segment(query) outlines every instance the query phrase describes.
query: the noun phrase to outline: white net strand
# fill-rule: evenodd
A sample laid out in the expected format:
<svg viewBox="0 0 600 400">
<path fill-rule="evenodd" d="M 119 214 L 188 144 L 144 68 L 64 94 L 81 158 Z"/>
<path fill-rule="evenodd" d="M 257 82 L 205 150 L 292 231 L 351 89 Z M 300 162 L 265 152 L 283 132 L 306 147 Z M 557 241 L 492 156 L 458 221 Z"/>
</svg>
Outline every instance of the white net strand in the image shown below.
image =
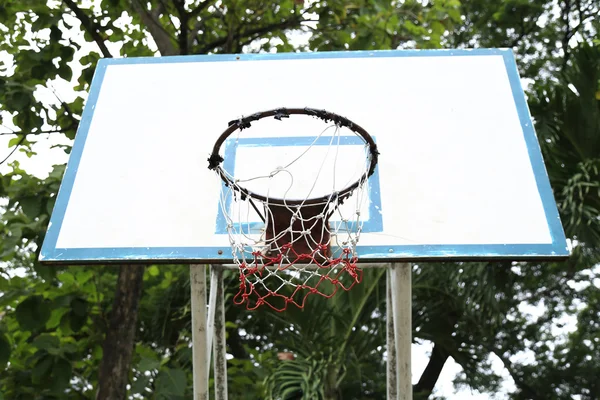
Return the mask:
<svg viewBox="0 0 600 400">
<path fill-rule="evenodd" d="M 348 290 L 361 279 L 362 275 L 356 267 L 356 248 L 363 226 L 361 216 L 367 197 L 367 174 L 371 165 L 371 156 L 368 143 L 359 135 L 351 131 L 352 135 L 362 139 L 367 156 L 364 162 L 355 166 L 355 170 L 359 172 L 358 185 L 350 195 L 340 200 L 338 194 L 340 189 L 347 187 L 336 185 L 340 180 L 338 176 L 341 141 L 349 136 L 342 136 L 340 126 L 332 124 L 320 132 L 312 142 L 297 156 L 283 166 L 277 166 L 269 172 L 239 179 L 233 177 L 234 171 L 224 171 L 234 184 L 222 185 L 220 203 L 232 252 L 233 261 L 240 269 L 240 290 L 233 300 L 239 304 L 245 303 L 248 309 L 255 309 L 262 305 L 267 305 L 277 311 L 283 311 L 289 303 L 303 308 L 307 295 L 319 294 L 325 297 L 332 297 L 338 289 Z M 301 163 L 299 172 L 303 172 L 303 166 L 319 166 L 312 178 L 312 183 L 300 199 L 288 199 L 288 194 L 293 188 L 296 180 L 292 168 Z M 263 185 L 265 200 L 259 201 L 243 194 L 242 185 L 258 181 Z M 329 179 L 331 195 L 325 196 L 322 202 L 305 204 L 311 199 L 318 183 L 325 179 Z M 270 202 L 272 192 L 281 193 L 281 179 L 274 179 L 285 175 L 290 179 L 277 203 Z M 320 160 L 316 159 L 314 149 L 322 138 L 328 139 L 328 143 L 319 145 L 328 147 Z M 357 180 L 350 175 L 344 185 L 348 185 Z M 332 127 L 334 133 L 330 136 L 324 136 Z M 343 168 L 349 168 L 348 160 L 344 160 Z M 239 133 L 235 139 L 237 146 L 239 139 Z"/>
</svg>

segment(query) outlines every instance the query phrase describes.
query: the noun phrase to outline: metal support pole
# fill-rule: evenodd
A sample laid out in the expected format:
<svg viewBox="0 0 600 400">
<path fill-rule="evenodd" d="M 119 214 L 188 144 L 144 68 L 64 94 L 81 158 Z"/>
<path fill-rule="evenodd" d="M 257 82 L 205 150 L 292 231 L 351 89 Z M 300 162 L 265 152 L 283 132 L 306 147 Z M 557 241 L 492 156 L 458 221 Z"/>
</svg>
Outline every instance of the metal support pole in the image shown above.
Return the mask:
<svg viewBox="0 0 600 400">
<path fill-rule="evenodd" d="M 411 278 L 411 263 L 393 263 L 391 270 L 391 277 L 393 321 L 395 334 L 396 353 L 397 387 L 397 399 L 402 400 L 412 400 L 411 363 L 412 323 L 412 301 Z"/>
<path fill-rule="evenodd" d="M 226 347 L 225 307 L 223 272 L 222 268 L 215 269 L 217 282 L 216 299 L 214 321 L 214 342 L 213 355 L 214 371 L 215 393 L 215 400 L 227 400 L 228 395 L 227 390 L 227 370 Z"/>
<path fill-rule="evenodd" d="M 397 398 L 397 368 L 396 347 L 394 323 L 393 310 L 392 282 L 392 273 L 391 269 L 392 265 L 389 265 L 386 269 L 386 312 L 387 356 L 387 399 L 392 400 Z"/>
<path fill-rule="evenodd" d="M 194 400 L 208 400 L 208 360 L 206 326 L 207 317 L 206 302 L 206 270 L 205 265 L 190 265 L 191 306 L 192 322 L 193 380 Z"/>
</svg>

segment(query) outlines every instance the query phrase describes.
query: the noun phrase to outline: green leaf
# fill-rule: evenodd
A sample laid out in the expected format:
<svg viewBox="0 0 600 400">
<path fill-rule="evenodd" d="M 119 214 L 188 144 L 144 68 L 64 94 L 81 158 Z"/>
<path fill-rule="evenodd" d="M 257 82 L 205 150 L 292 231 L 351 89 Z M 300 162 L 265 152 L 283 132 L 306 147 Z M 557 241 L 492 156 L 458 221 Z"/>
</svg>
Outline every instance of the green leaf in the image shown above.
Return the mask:
<svg viewBox="0 0 600 400">
<path fill-rule="evenodd" d="M 11 103 L 11 106 L 16 109 L 22 109 L 26 107 L 31 101 L 31 96 L 27 93 L 22 92 L 18 92 L 12 95 Z"/>
<path fill-rule="evenodd" d="M 46 350 L 52 348 L 58 348 L 60 345 L 60 340 L 56 336 L 48 334 L 43 334 L 41 335 L 40 335 L 34 340 L 32 344 L 39 349 L 44 349 Z"/>
<path fill-rule="evenodd" d="M 32 382 L 36 384 L 40 383 L 50 372 L 53 362 L 53 357 L 47 355 L 38 360 L 32 371 Z"/>
<path fill-rule="evenodd" d="M 436 35 L 440 35 L 440 36 L 444 33 L 446 29 L 444 25 L 440 22 L 438 21 L 434 21 L 431 23 L 432 33 Z"/>
<path fill-rule="evenodd" d="M 51 198 L 47 200 L 46 206 L 46 210 L 49 215 L 51 215 L 52 212 L 55 204 L 56 199 L 55 198 Z"/>
<path fill-rule="evenodd" d="M 65 284 L 69 286 L 74 284 L 75 280 L 75 278 L 73 274 L 69 272 L 66 271 L 58 275 L 58 280 Z"/>
<path fill-rule="evenodd" d="M 179 397 L 184 395 L 187 383 L 185 371 L 178 369 L 167 369 L 161 371 L 156 378 L 155 389 L 158 397 L 164 399 L 170 399 L 174 397 Z"/>
<path fill-rule="evenodd" d="M 76 273 L 76 281 L 81 285 L 85 284 L 86 282 L 94 276 L 94 271 L 91 269 L 85 269 L 87 270 L 83 270 Z"/>
<path fill-rule="evenodd" d="M 29 196 L 31 197 L 26 197 L 20 200 L 19 202 L 23 211 L 29 218 L 33 219 L 39 216 L 41 211 L 42 202 L 42 198 L 38 196 Z"/>
<path fill-rule="evenodd" d="M 43 80 L 44 80 L 49 77 L 49 71 L 53 71 L 55 68 L 52 62 L 46 61 L 47 62 L 42 62 L 33 66 L 31 70 L 31 75 L 34 79 Z"/>
<path fill-rule="evenodd" d="M 141 375 L 136 377 L 136 380 L 132 383 L 132 387 L 131 390 L 133 394 L 142 394 L 149 385 L 150 381 L 150 377 L 147 377 L 143 375 Z"/>
<path fill-rule="evenodd" d="M 72 60 L 75 50 L 73 47 L 68 46 L 65 46 L 61 47 L 60 52 L 61 59 L 63 62 Z"/>
<path fill-rule="evenodd" d="M 32 331 L 37 329 L 43 327 L 50 317 L 51 311 L 49 304 L 42 296 L 35 295 L 26 299 L 19 304 L 16 309 L 16 318 L 20 326 L 26 330 Z"/>
<path fill-rule="evenodd" d="M 62 36 L 62 34 L 59 28 L 55 25 L 52 25 L 50 29 L 50 40 L 55 42 L 60 40 Z"/>
<path fill-rule="evenodd" d="M 71 302 L 75 296 L 72 294 L 65 294 L 67 295 L 62 295 L 57 297 L 53 299 L 53 306 L 55 309 L 60 308 L 69 307 L 71 303 Z"/>
<path fill-rule="evenodd" d="M 87 320 L 87 315 L 77 315 L 73 310 L 66 314 L 66 315 L 69 321 L 69 326 L 73 332 L 79 332 L 84 325 L 86 324 Z"/>
<path fill-rule="evenodd" d="M 155 265 L 153 265 L 148 268 L 149 275 L 150 274 L 152 276 L 158 276 L 160 272 L 158 267 Z"/>
<path fill-rule="evenodd" d="M 6 335 L 0 335 L 0 369 L 3 369 L 8 362 L 10 358 L 11 350 L 11 348 L 10 344 L 5 336 Z"/>
<path fill-rule="evenodd" d="M 158 360 L 145 357 L 142 357 L 139 363 L 138 364 L 138 370 L 142 372 L 148 371 L 152 371 L 158 369 L 160 366 L 160 361 Z"/>
<path fill-rule="evenodd" d="M 92 353 L 92 357 L 97 360 L 101 360 L 103 355 L 103 350 L 101 346 L 100 345 L 96 345 L 93 350 Z"/>
<path fill-rule="evenodd" d="M 58 74 L 60 77 L 68 82 L 71 81 L 73 73 L 72 74 L 72 70 L 67 64 L 63 64 L 59 67 L 58 72 Z"/>
<path fill-rule="evenodd" d="M 58 392 L 62 392 L 69 386 L 72 375 L 72 366 L 70 362 L 60 357 L 54 364 L 51 377 L 52 381 L 52 387 L 53 391 Z"/>
<path fill-rule="evenodd" d="M 20 135 L 16 137 L 11 139 L 8 143 L 8 147 L 10 148 L 16 145 L 22 140 L 22 136 Z"/>
<path fill-rule="evenodd" d="M 87 317 L 88 303 L 85 299 L 80 298 L 76 298 L 72 300 L 71 305 L 72 310 L 75 315 L 81 317 Z"/>
</svg>

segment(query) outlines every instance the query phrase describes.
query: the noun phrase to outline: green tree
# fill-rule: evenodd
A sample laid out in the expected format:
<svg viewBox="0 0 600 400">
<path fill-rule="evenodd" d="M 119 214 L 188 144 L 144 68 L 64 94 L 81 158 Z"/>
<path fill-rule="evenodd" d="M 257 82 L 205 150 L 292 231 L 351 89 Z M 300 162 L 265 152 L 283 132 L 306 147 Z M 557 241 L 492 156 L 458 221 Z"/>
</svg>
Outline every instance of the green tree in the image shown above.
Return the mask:
<svg viewBox="0 0 600 400">
<path fill-rule="evenodd" d="M 101 57 L 194 54 L 252 51 L 291 51 L 290 32 L 308 30 L 318 16 L 317 28 L 311 32 L 311 41 L 326 43 L 331 32 L 363 33 L 375 28 L 389 35 L 390 27 L 399 23 L 395 15 L 405 11 L 390 1 L 361 1 L 349 6 L 344 1 L 314 2 L 291 1 L 208 1 L 156 0 L 145 2 L 138 0 L 105 0 L 90 4 L 83 1 L 30 1 L 4 1 L 0 6 L 0 51 L 8 61 L 0 73 L 0 101 L 4 130 L 1 134 L 11 136 L 9 154 L 0 163 L 7 164 L 16 150 L 35 157 L 35 143 L 46 139 L 47 135 L 74 138 L 97 60 Z M 57 166 L 45 180 L 32 176 L 12 162 L 10 171 L 1 178 L 0 196 L 7 201 L 2 206 L 0 250 L 5 272 L 2 279 L 2 305 L 6 313 L 2 321 L 1 359 L 7 367 L 0 380 L 2 392 L 13 398 L 40 396 L 86 398 L 98 387 L 100 397 L 123 398 L 131 358 L 136 363 L 133 393 L 153 393 L 158 397 L 184 396 L 187 379 L 182 371 L 186 364 L 174 350 L 185 332 L 168 338 L 177 342 L 159 340 L 158 333 L 132 352 L 135 326 L 147 324 L 143 319 L 136 324 L 138 307 L 143 311 L 146 304 L 139 302 L 142 280 L 146 280 L 146 293 L 155 290 L 156 267 L 149 268 L 150 276 L 141 269 L 130 266 L 85 268 L 85 283 L 77 280 L 77 267 L 47 268 L 39 265 L 37 258 L 64 166 Z M 445 28 L 436 21 L 447 13 L 457 19 L 457 2 L 439 1 L 429 6 L 409 3 L 406 14 L 413 13 L 406 25 L 415 33 L 430 34 L 431 38 L 414 34 L 419 43 L 438 48 L 440 37 Z M 75 84 L 78 96 L 68 102 L 52 88 L 57 79 Z M 163 282 L 182 280 L 166 268 Z M 38 96 L 44 92 L 54 94 L 55 101 L 39 101 Z M 164 342 L 161 349 L 152 349 L 148 343 Z M 91 278 L 102 272 L 103 285 Z M 84 332 L 95 332 L 92 343 L 90 337 Z M 22 271 L 22 277 L 14 276 L 15 271 Z M 70 145 L 61 145 L 68 153 Z M 384 15 L 389 22 L 379 22 Z M 48 338 L 36 345 L 38 338 Z M 68 385 L 75 378 L 78 385 Z M 93 348 L 94 354 L 84 353 Z"/>
<path fill-rule="evenodd" d="M 496 393 L 502 381 L 490 367 L 490 357 L 499 357 L 517 387 L 513 399 L 598 398 L 600 281 L 598 275 L 600 239 L 598 192 L 599 99 L 598 0 L 524 1 L 394 1 L 390 0 L 324 1 L 261 1 L 102 0 L 92 3 L 79 0 L 0 1 L 0 53 L 6 62 L 0 69 L 1 135 L 11 138 L 7 157 L 0 157 L 0 167 L 7 171 L 0 178 L 0 398 L 23 399 L 41 398 L 94 399 L 99 386 L 98 372 L 120 365 L 120 373 L 112 381 L 100 372 L 101 381 L 114 389 L 112 398 L 124 398 L 125 383 L 132 384 L 127 394 L 157 399 L 191 397 L 189 274 L 186 266 L 152 266 L 142 269 L 129 266 L 41 267 L 36 260 L 65 166 L 57 166 L 45 179 L 28 174 L 12 158 L 15 151 L 37 158 L 35 143 L 49 139 L 67 143 L 74 138 L 97 59 L 106 57 L 270 51 L 466 47 L 511 47 L 516 50 L 522 75 L 528 79 L 530 105 L 567 235 L 573 240 L 573 256 L 568 262 L 423 264 L 414 266 L 413 317 L 414 339 L 434 344 L 428 365 L 414 389 L 416 398 L 431 398 L 443 366 L 452 358 L 464 369 L 455 382 L 483 392 Z M 227 310 L 230 396 L 240 400 L 290 395 L 307 398 L 385 398 L 385 366 L 384 281 L 380 271 L 369 271 L 361 288 L 327 302 L 315 298 L 312 310 L 291 312 L 284 318 L 269 312 L 250 313 L 231 305 Z M 577 330 L 556 338 L 556 326 L 570 316 Z M 54 90 L 57 81 L 73 83 L 75 96 Z M 119 326 L 136 335 L 115 346 Z M 295 361 L 279 361 L 276 352 L 293 352 Z M 235 291 L 236 274 L 227 274 L 229 296 Z M 307 45 L 294 46 L 291 37 L 307 36 Z M 542 316 L 532 317 L 526 310 L 533 306 L 543 310 Z M 129 284 L 138 287 L 141 296 L 130 296 Z M 518 360 L 525 353 L 530 361 Z"/>
</svg>

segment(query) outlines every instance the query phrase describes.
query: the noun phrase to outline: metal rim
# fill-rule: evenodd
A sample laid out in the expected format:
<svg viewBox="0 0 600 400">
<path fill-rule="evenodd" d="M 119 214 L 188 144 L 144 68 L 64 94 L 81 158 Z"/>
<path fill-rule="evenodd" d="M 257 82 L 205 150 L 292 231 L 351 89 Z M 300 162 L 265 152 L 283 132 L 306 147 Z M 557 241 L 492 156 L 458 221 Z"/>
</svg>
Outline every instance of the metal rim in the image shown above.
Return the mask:
<svg viewBox="0 0 600 400">
<path fill-rule="evenodd" d="M 310 108 L 279 108 L 253 114 L 228 123 L 228 127 L 219 137 L 215 143 L 212 153 L 208 159 L 209 164 L 208 168 L 217 172 L 225 184 L 240 193 L 243 199 L 249 197 L 270 204 L 278 204 L 286 206 L 319 204 L 328 202 L 335 198 L 342 201 L 349 197 L 353 191 L 357 188 L 374 173 L 378 160 L 379 153 L 375 142 L 368 132 L 359 125 L 344 117 L 328 111 Z M 219 154 L 222 145 L 233 132 L 249 128 L 252 122 L 272 116 L 276 119 L 289 118 L 290 115 L 306 115 L 316 117 L 326 122 L 333 122 L 340 127 L 346 127 L 362 137 L 369 146 L 370 163 L 368 171 L 347 187 L 338 192 L 327 195 L 301 200 L 291 200 L 264 196 L 249 190 L 241 186 L 229 177 L 222 168 L 223 157 Z"/>
</svg>

